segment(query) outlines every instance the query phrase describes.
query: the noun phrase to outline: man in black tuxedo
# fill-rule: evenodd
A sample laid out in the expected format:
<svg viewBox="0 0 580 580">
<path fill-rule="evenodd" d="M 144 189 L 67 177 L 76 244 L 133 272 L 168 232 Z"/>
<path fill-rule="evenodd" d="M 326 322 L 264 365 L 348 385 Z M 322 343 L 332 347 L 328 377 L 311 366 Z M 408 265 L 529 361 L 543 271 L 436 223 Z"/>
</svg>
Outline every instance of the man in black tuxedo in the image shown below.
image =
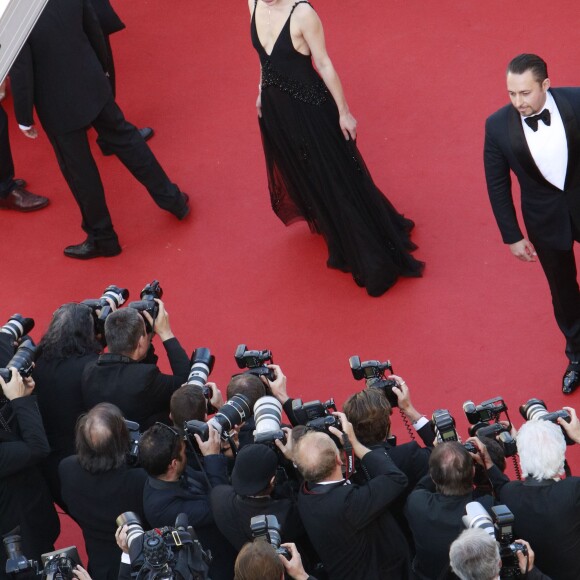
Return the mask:
<svg viewBox="0 0 580 580">
<path fill-rule="evenodd" d="M 118 255 L 121 250 L 106 203 L 102 182 L 88 143 L 86 130 L 89 125 L 95 128 L 100 138 L 147 189 L 157 205 L 182 220 L 189 212 L 188 199 L 168 177 L 136 128 L 125 120 L 122 112 L 115 102 L 106 74 L 107 58 L 103 35 L 93 9 L 88 0 L 49 0 L 45 8 L 12 68 L 11 75 L 16 117 L 24 133 L 31 138 L 37 137 L 33 116 L 33 106 L 54 149 L 62 172 L 81 210 L 83 228 L 87 234 L 86 242 L 65 248 L 65 256 L 80 259 Z"/>
<path fill-rule="evenodd" d="M 507 71 L 507 85 L 511 103 L 490 116 L 486 122 L 484 161 L 489 197 L 504 243 L 508 244 L 513 255 L 522 261 L 533 262 L 538 257 L 549 284 L 556 320 L 566 339 L 566 355 L 570 361 L 563 378 L 562 390 L 564 394 L 571 394 L 580 384 L 580 295 L 573 249 L 574 240 L 580 240 L 580 88 L 564 88 L 550 89 L 546 63 L 537 55 L 523 54 L 516 57 L 509 63 Z M 517 176 L 520 185 L 523 216 L 529 238 L 524 237 L 518 223 L 512 198 L 510 170 Z"/>
</svg>

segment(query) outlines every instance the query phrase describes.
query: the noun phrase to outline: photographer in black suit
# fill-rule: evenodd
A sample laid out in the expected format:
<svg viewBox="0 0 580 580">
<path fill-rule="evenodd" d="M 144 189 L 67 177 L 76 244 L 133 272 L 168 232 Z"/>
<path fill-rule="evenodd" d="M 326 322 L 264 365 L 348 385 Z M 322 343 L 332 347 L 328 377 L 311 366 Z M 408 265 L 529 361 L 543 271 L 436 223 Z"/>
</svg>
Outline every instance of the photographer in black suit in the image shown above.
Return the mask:
<svg viewBox="0 0 580 580">
<path fill-rule="evenodd" d="M 101 355 L 98 359 L 86 365 L 82 379 L 82 392 L 84 402 L 87 408 L 104 401 L 112 402 L 119 407 L 127 419 L 138 422 L 142 429 L 146 429 L 157 421 L 169 422 L 169 407 L 171 396 L 187 379 L 190 369 L 189 358 L 172 332 L 169 322 L 169 317 L 162 301 L 156 298 L 160 310 L 154 322 L 148 312 L 141 313 L 133 308 L 126 308 L 115 311 L 108 316 L 105 323 L 105 335 L 109 352 Z M 156 364 L 157 357 L 153 355 L 151 344 L 152 335 L 147 332 L 144 316 L 160 338 L 167 353 L 173 374 L 162 374 Z"/>
<path fill-rule="evenodd" d="M 296 442 L 293 454 L 294 461 L 305 481 L 298 499 L 299 512 L 308 535 L 326 570 L 332 580 L 383 580 L 387 578 L 405 579 L 409 577 L 409 558 L 407 542 L 390 511 L 390 506 L 404 490 L 407 484 L 407 478 L 394 464 L 384 449 L 371 450 L 358 441 L 352 426 L 343 413 L 334 413 L 340 420 L 344 434 L 334 427 L 330 427 L 331 432 L 347 446 L 352 445 L 352 451 L 360 461 L 370 480 L 363 485 L 352 484 L 344 478 L 340 453 L 334 442 L 327 433 L 307 432 Z"/>
<path fill-rule="evenodd" d="M 34 382 L 31 378 L 23 379 L 16 370 L 12 370 L 11 379 L 6 383 L 0 376 L 0 537 L 11 533 L 19 525 L 23 552 L 28 558 L 40 560 L 40 554 L 54 550 L 53 545 L 60 533 L 60 524 L 48 490 L 37 466 L 42 458 L 48 456 L 49 448 L 35 396 L 31 394 L 34 389 Z M 0 348 L 0 353 L 9 354 L 13 338 L 6 334 L 0 332 L 0 342 L 6 348 Z M 0 578 L 6 578 L 5 571 L 6 554 L 3 545 L 0 554 Z M 8 360 L 0 360 L 0 367 L 4 367 Z"/>
<path fill-rule="evenodd" d="M 82 416 L 77 424 L 76 439 L 77 455 L 65 458 L 61 463 L 59 469 L 63 498 L 69 513 L 81 527 L 89 559 L 88 571 L 95 580 L 116 580 L 119 572 L 121 553 L 115 541 L 116 517 L 123 512 L 134 511 L 145 521 L 143 510 L 143 491 L 147 475 L 143 469 L 128 467 L 126 458 L 130 445 L 129 433 L 120 410 L 110 403 L 101 403 Z"/>
<path fill-rule="evenodd" d="M 413 571 L 417 580 L 431 580 L 438 577 L 448 566 L 449 547 L 462 529 L 462 520 L 467 503 L 475 500 L 473 485 L 475 470 L 474 460 L 483 465 L 492 484 L 497 493 L 508 480 L 493 463 L 484 444 L 474 437 L 468 440 L 478 448 L 478 453 L 469 453 L 462 444 L 457 442 L 439 443 L 432 452 L 429 461 L 429 474 L 422 479 L 408 497 L 405 512 L 414 538 L 416 553 L 413 563 Z M 489 511 L 494 503 L 492 495 L 477 495 L 477 500 Z"/>
<path fill-rule="evenodd" d="M 408 419 L 416 428 L 426 447 L 422 447 L 415 441 L 398 445 L 391 442 L 388 438 L 391 434 L 391 420 L 392 408 L 384 392 L 374 388 L 368 388 L 349 397 L 343 405 L 343 411 L 352 424 L 358 440 L 371 449 L 384 448 L 396 466 L 407 476 L 408 484 L 406 489 L 391 506 L 391 511 L 408 539 L 412 551 L 414 553 L 413 538 L 403 511 L 407 496 L 415 487 L 421 478 L 428 474 L 429 466 L 429 459 L 435 436 L 431 423 L 415 409 L 411 402 L 408 387 L 401 378 L 391 374 L 390 379 L 396 381 L 400 387 L 393 387 L 393 392 L 397 394 L 400 408 Z M 364 471 L 358 470 L 353 477 L 354 482 L 361 484 L 367 480 Z"/>
<path fill-rule="evenodd" d="M 81 211 L 82 226 L 88 236 L 85 242 L 65 248 L 65 255 L 72 258 L 85 259 L 120 254 L 121 248 L 106 204 L 103 185 L 87 139 L 87 126 L 93 126 L 101 139 L 147 190 L 157 205 L 182 220 L 189 212 L 188 197 L 170 180 L 134 125 L 128 123 L 115 101 L 106 75 L 107 57 L 103 34 L 93 9 L 88 0 L 49 0 L 11 70 L 11 79 L 17 120 L 26 136 L 37 138 L 33 115 L 34 107 L 53 147 L 63 174 Z"/>
<path fill-rule="evenodd" d="M 43 471 L 47 479 L 52 496 L 57 503 L 64 507 L 60 492 L 60 481 L 58 475 L 58 467 L 61 460 L 75 453 L 75 435 L 76 423 L 81 414 L 89 410 L 82 399 L 81 380 L 86 365 L 97 360 L 102 348 L 95 335 L 95 325 L 91 309 L 83 304 L 69 303 L 61 306 L 54 313 L 48 329 L 39 343 L 33 374 L 36 384 L 35 391 L 51 451 L 43 466 Z"/>
<path fill-rule="evenodd" d="M 501 503 L 505 503 L 514 515 L 514 531 L 516 535 L 527 539 L 534 547 L 537 563 L 545 573 L 559 580 L 577 580 L 580 576 L 580 560 L 578 556 L 580 549 L 580 477 L 564 477 L 564 468 L 566 445 L 561 428 L 548 421 L 533 420 L 525 423 L 520 429 L 517 436 L 517 445 L 521 469 L 524 480 L 510 482 L 501 489 L 500 496 Z"/>
</svg>

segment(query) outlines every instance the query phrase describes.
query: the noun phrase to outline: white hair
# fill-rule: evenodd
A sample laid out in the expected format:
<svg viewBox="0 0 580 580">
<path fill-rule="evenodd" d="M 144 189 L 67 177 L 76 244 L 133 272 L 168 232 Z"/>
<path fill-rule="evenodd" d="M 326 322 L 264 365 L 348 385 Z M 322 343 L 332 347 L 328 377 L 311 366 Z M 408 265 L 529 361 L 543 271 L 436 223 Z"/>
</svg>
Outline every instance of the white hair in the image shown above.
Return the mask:
<svg viewBox="0 0 580 580">
<path fill-rule="evenodd" d="M 498 578 L 501 561 L 497 542 L 485 531 L 479 528 L 465 529 L 461 534 L 451 545 L 449 555 L 451 570 L 462 580 L 494 580 Z"/>
<path fill-rule="evenodd" d="M 527 422 L 522 426 L 517 435 L 517 446 L 521 469 L 524 476 L 532 477 L 538 481 L 560 477 L 564 472 L 564 466 L 566 445 L 564 436 L 560 427 L 550 421 L 538 420 L 532 420 Z"/>
</svg>

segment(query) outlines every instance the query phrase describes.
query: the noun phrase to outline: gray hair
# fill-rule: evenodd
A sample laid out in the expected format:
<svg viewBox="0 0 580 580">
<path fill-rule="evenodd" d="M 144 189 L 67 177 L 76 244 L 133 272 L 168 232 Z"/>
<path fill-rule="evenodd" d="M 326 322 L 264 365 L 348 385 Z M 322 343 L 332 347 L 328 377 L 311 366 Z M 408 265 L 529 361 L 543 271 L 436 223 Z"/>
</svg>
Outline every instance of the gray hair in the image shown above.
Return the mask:
<svg viewBox="0 0 580 580">
<path fill-rule="evenodd" d="M 566 444 L 564 436 L 560 427 L 550 421 L 538 420 L 532 420 L 525 423 L 518 432 L 517 439 L 517 445 L 521 468 L 523 475 L 532 477 L 538 481 L 557 478 L 564 473 L 564 468 Z"/>
<path fill-rule="evenodd" d="M 451 545 L 449 554 L 451 569 L 462 580 L 495 580 L 498 576 L 501 565 L 501 561 L 497 542 L 486 532 L 478 527 L 464 530 L 461 534 Z"/>
</svg>

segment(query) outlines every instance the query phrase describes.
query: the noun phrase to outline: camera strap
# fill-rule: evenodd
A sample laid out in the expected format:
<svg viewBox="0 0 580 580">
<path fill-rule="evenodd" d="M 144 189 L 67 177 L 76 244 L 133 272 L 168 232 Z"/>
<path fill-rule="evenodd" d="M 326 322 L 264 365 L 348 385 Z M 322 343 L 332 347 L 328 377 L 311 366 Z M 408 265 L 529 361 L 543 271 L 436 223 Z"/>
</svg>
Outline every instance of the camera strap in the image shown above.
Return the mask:
<svg viewBox="0 0 580 580">
<path fill-rule="evenodd" d="M 344 454 L 345 464 L 345 479 L 349 480 L 352 475 L 355 471 L 355 457 L 352 445 L 346 433 L 342 433 L 342 446 Z"/>
</svg>

